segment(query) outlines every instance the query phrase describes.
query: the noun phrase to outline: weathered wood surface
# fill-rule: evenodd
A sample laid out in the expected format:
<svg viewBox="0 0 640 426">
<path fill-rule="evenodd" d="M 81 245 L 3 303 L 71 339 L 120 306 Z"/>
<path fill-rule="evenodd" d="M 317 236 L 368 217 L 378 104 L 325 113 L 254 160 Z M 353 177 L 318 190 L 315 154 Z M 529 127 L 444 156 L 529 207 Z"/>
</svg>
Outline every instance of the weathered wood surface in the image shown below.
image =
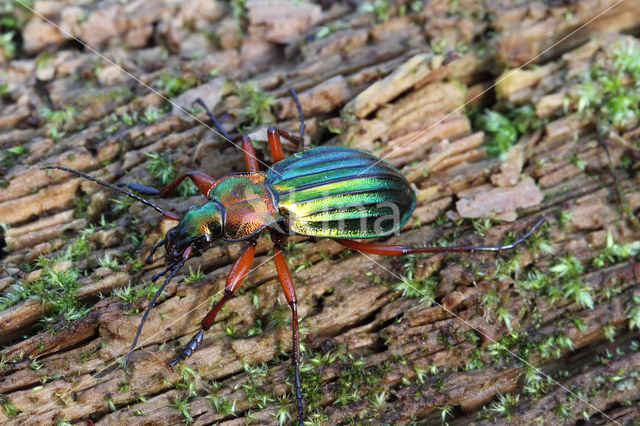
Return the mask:
<svg viewBox="0 0 640 426">
<path fill-rule="evenodd" d="M 61 271 L 78 272 L 73 298 L 90 311 L 72 322 L 58 316 L 45 326 L 41 319 L 55 308 L 33 296 L 0 311 L 2 424 L 72 422 L 109 424 L 224 423 L 289 423 L 295 414 L 291 391 L 289 314 L 270 258 L 268 237 L 259 239 L 256 260 L 243 291 L 228 302 L 197 352 L 183 364 L 193 369 L 169 370 L 166 364 L 189 339 L 223 287 L 227 272 L 244 244 L 218 244 L 188 264 L 169 285 L 146 323 L 130 376 L 125 376 L 118 360 L 127 352 L 147 298 L 128 303 L 112 292 L 125 286 L 141 288 L 164 266 L 161 254 L 150 267 L 139 264 L 170 225 L 149 208 L 134 204 L 115 209 L 115 195 L 84 180 L 38 169 L 43 164 L 62 164 L 116 183 L 120 178 L 158 186 L 147 168 L 159 152 L 180 171 L 196 169 L 215 176 L 243 169 L 241 153 L 175 106 L 167 108 L 160 94 L 187 108 L 199 95 L 231 129 L 242 125 L 256 139 L 265 139 L 266 125 L 252 126 L 246 103 L 234 87 L 252 82 L 276 100 L 259 118 L 297 132 L 297 113 L 286 90 L 296 88 L 305 113 L 309 144 L 339 143 L 371 151 L 400 168 L 417 189 L 418 205 L 408 225 L 389 241 L 411 245 L 447 243 L 498 244 L 512 232 L 523 233 L 541 213 L 550 225 L 528 245 L 513 253 L 395 259 L 349 253 L 332 240 L 295 239 L 287 256 L 296 281 L 305 353 L 303 375 L 307 421 L 330 424 L 342 422 L 434 422 L 574 423 L 581 419 L 632 424 L 640 417 L 640 362 L 638 351 L 640 316 L 639 266 L 632 257 L 611 256 L 601 261 L 609 234 L 618 247 L 640 239 L 631 219 L 640 206 L 635 149 L 638 122 L 618 131 L 608 145 L 614 168 L 611 174 L 593 125 L 570 103 L 572 80 L 597 63 L 607 63 L 617 45 L 639 42 L 617 34 L 591 36 L 602 31 L 636 31 L 640 13 L 633 1 L 593 0 L 577 2 L 442 1 L 420 2 L 300 2 L 249 0 L 238 17 L 226 1 L 155 1 L 83 3 L 36 1 L 32 7 L 65 30 L 65 34 L 14 4 L 22 45 L 18 58 L 5 58 L 0 77 L 6 85 L 0 117 L 0 146 L 3 151 L 0 221 L 4 226 L 0 289 L 5 297 Z M 530 104 L 549 123 L 523 135 L 503 160 L 487 156 L 484 132 L 476 131 L 467 115 L 470 105 L 494 106 Z M 157 203 L 180 214 L 202 198 L 175 196 Z M 522 64 L 537 56 L 541 65 L 498 77 L 502 67 Z M 487 216 L 510 221 L 478 232 L 486 222 L 460 218 Z M 165 82 L 179 77 L 193 87 L 178 95 Z M 69 41 L 70 34 L 97 50 L 113 64 Z M 576 260 L 570 277 L 558 272 L 563 259 Z M 544 290 L 532 285 L 535 270 L 548 280 Z M 576 291 L 585 291 L 593 303 L 577 303 Z M 205 273 L 196 283 L 188 280 L 190 268 Z M 270 161 L 265 145 L 258 145 L 263 161 Z M 627 200 L 622 204 L 616 184 Z"/>
</svg>

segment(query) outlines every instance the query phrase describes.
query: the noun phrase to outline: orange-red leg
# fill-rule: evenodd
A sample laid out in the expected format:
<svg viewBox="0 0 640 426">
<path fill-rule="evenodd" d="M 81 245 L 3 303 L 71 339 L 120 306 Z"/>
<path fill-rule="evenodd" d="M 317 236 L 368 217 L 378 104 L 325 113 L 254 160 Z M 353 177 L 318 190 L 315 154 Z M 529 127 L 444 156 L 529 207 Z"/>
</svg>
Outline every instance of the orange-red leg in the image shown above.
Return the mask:
<svg viewBox="0 0 640 426">
<path fill-rule="evenodd" d="M 197 171 L 191 171 L 186 173 L 185 173 L 180 176 L 172 182 L 160 190 L 162 196 L 165 196 L 172 192 L 186 177 L 190 178 L 201 193 L 205 196 L 207 196 L 213 184 L 217 180 L 201 172 Z"/>
<path fill-rule="evenodd" d="M 274 258 L 277 271 L 286 299 L 292 311 L 292 329 L 293 349 L 292 364 L 294 367 L 296 400 L 299 419 L 299 424 L 303 426 L 303 411 L 299 370 L 300 360 L 299 335 L 298 330 L 297 300 L 292 277 L 281 249 L 279 243 L 274 244 Z"/>
<path fill-rule="evenodd" d="M 180 176 L 170 183 L 161 189 L 159 189 L 139 184 L 122 182 L 117 184 L 118 188 L 124 186 L 146 195 L 157 195 L 165 197 L 175 189 L 186 177 L 190 178 L 203 195 L 207 196 L 210 189 L 216 179 L 213 178 L 199 171 L 190 171 Z"/>
<path fill-rule="evenodd" d="M 304 115 L 295 90 L 291 87 L 290 91 L 299 114 L 300 126 L 300 135 L 298 136 L 293 135 L 282 129 L 272 126 L 267 131 L 269 145 L 272 156 L 274 162 L 278 162 L 284 159 L 284 155 L 281 143 L 281 136 L 298 146 L 302 146 L 304 141 L 303 137 L 305 128 L 304 119 Z"/>
<path fill-rule="evenodd" d="M 254 148 L 251 139 L 247 136 L 241 136 L 242 140 L 242 147 L 244 159 L 247 171 L 252 172 L 259 171 L 259 167 L 258 162 Z"/>
<path fill-rule="evenodd" d="M 180 361 L 185 359 L 193 353 L 201 342 L 205 331 L 209 329 L 213 323 L 217 314 L 224 304 L 237 289 L 244 280 L 249 270 L 254 258 L 255 252 L 255 239 L 250 241 L 250 245 L 236 261 L 233 265 L 229 274 L 225 285 L 224 294 L 221 300 L 217 302 L 208 314 L 204 318 L 201 323 L 201 329 L 193 337 L 178 357 L 169 363 L 171 367 Z"/>
<path fill-rule="evenodd" d="M 282 137 L 292 142 L 297 145 L 302 144 L 304 138 L 293 135 L 282 129 L 271 126 L 267 131 L 268 140 L 270 149 L 272 156 L 274 162 L 278 162 L 284 159 L 284 154 L 282 149 L 281 140 L 280 138 Z"/>
<path fill-rule="evenodd" d="M 545 221 L 545 217 L 540 217 L 537 221 L 528 231 L 515 241 L 509 244 L 498 246 L 472 246 L 468 245 L 464 246 L 434 247 L 428 247 L 410 248 L 398 245 L 383 245 L 344 239 L 334 240 L 346 247 L 367 253 L 388 256 L 399 256 L 418 253 L 451 252 L 495 251 L 508 250 L 513 248 L 524 241 L 529 236 Z"/>
</svg>

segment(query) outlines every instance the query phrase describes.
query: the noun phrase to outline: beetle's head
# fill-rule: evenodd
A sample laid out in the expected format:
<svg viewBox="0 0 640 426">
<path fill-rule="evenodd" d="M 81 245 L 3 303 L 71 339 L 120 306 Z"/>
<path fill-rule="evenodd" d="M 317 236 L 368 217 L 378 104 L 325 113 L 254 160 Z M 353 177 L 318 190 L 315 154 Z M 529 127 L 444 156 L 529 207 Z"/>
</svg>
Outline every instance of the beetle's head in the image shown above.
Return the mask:
<svg viewBox="0 0 640 426">
<path fill-rule="evenodd" d="M 178 225 L 172 228 L 167 232 L 164 243 L 167 261 L 173 261 L 179 259 L 187 248 L 191 246 L 191 257 L 200 255 L 212 242 L 221 237 L 223 228 L 221 207 L 216 202 L 209 202 L 201 206 L 192 206 L 180 219 Z"/>
</svg>

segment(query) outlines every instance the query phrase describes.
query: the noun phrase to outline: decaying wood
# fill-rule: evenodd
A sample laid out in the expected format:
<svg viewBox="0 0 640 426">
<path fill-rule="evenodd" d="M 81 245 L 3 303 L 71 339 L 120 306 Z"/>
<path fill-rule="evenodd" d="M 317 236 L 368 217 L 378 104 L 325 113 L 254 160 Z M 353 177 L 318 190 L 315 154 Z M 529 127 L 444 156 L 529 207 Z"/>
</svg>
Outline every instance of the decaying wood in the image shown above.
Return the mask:
<svg viewBox="0 0 640 426">
<path fill-rule="evenodd" d="M 640 266 L 632 257 L 593 263 L 610 240 L 623 245 L 640 239 L 618 197 L 614 176 L 634 213 L 640 206 L 636 164 L 608 173 L 608 162 L 592 123 L 565 107 L 573 79 L 607 57 L 614 45 L 638 40 L 611 31 L 634 30 L 640 21 L 640 9 L 627 2 L 590 0 L 579 2 L 431 1 L 414 11 L 418 2 L 332 2 L 246 1 L 246 15 L 237 16 L 227 1 L 116 1 L 89 3 L 34 1 L 33 9 L 68 32 L 61 32 L 27 10 L 17 9 L 22 45 L 18 58 L 5 60 L 0 79 L 6 86 L 0 117 L 0 149 L 25 147 L 13 163 L 1 164 L 0 221 L 4 225 L 0 291 L 5 297 L 17 286 L 29 287 L 49 271 L 80 271 L 75 299 L 91 310 L 75 322 L 57 318 L 47 327 L 40 322 L 53 308 L 32 296 L 0 311 L 0 403 L 1 424 L 48 424 L 58 421 L 107 424 L 226 423 L 292 422 L 289 313 L 271 258 L 269 237 L 259 238 L 254 266 L 241 292 L 228 301 L 197 352 L 184 363 L 190 369 L 169 369 L 166 364 L 187 343 L 224 285 L 225 278 L 244 243 L 218 244 L 187 264 L 162 295 L 145 325 L 129 376 L 118 361 L 127 352 L 147 299 L 126 303 L 114 291 L 129 286 L 140 288 L 164 267 L 162 248 L 152 265 L 139 266 L 151 247 L 173 224 L 137 203 L 115 212 L 115 194 L 65 173 L 39 170 L 46 163 L 79 169 L 113 183 L 123 179 L 158 186 L 149 171 L 150 155 L 161 154 L 180 171 L 197 169 L 216 177 L 243 169 L 242 154 L 200 123 L 191 114 L 194 99 L 203 98 L 229 131 L 244 128 L 256 139 L 265 139 L 265 125 L 254 125 L 238 89 L 250 82 L 275 99 L 259 119 L 298 132 L 297 111 L 287 89 L 296 88 L 306 117 L 307 144 L 342 144 L 374 152 L 400 169 L 416 188 L 418 206 L 405 228 L 387 241 L 413 246 L 439 243 L 495 245 L 526 231 L 538 215 L 546 215 L 549 225 L 539 237 L 555 254 L 530 244 L 508 254 L 444 255 L 396 259 L 350 253 L 334 241 L 292 238 L 288 258 L 296 282 L 304 348 L 303 389 L 309 421 L 330 424 L 366 421 L 378 423 L 435 422 L 573 423 L 581 419 L 629 424 L 637 420 L 640 395 L 638 331 L 631 326 L 631 313 L 640 308 Z M 543 128 L 523 135 L 502 160 L 487 156 L 484 133 L 476 129 L 468 114 L 470 105 L 492 106 L 492 84 L 499 104 L 531 104 L 539 117 L 550 120 Z M 573 280 L 588 287 L 593 307 L 566 297 L 547 297 L 522 285 L 536 270 L 558 285 L 565 279 L 549 269 L 570 255 L 583 265 Z M 634 155 L 637 127 L 622 131 L 608 149 L 615 167 Z M 173 197 L 157 203 L 181 214 L 201 196 Z M 161 83 L 166 76 L 188 78 L 195 83 L 177 95 Z M 63 256 L 83 234 L 91 254 L 72 259 Z M 503 71 L 499 66 L 525 63 L 537 56 L 538 67 Z M 109 62 L 69 41 L 70 35 L 100 51 Z M 54 124 L 43 109 L 71 112 Z M 506 221 L 483 229 L 483 220 L 464 220 L 488 216 Z M 191 284 L 186 278 L 199 267 L 205 277 Z M 534 376 L 542 383 L 539 393 L 528 392 Z M 260 159 L 271 160 L 263 144 L 257 143 Z M 424 294 L 406 292 L 408 283 L 423 288 Z M 106 254 L 117 264 L 103 266 Z M 169 108 L 160 95 L 173 98 Z"/>
</svg>

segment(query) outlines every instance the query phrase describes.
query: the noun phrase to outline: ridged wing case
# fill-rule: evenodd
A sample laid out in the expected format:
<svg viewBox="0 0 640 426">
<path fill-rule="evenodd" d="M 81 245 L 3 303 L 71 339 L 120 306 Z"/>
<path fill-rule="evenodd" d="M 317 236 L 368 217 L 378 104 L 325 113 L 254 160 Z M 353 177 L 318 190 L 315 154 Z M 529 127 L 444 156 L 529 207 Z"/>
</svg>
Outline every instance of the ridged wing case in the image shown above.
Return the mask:
<svg viewBox="0 0 640 426">
<path fill-rule="evenodd" d="M 370 238 L 390 234 L 406 223 L 415 206 L 415 194 L 404 176 L 388 163 L 367 152 L 347 147 L 325 146 L 304 151 L 276 163 L 267 173 L 266 183 L 273 190 L 279 211 L 285 218 L 285 224 L 293 232 L 305 236 L 340 238 Z"/>
</svg>

